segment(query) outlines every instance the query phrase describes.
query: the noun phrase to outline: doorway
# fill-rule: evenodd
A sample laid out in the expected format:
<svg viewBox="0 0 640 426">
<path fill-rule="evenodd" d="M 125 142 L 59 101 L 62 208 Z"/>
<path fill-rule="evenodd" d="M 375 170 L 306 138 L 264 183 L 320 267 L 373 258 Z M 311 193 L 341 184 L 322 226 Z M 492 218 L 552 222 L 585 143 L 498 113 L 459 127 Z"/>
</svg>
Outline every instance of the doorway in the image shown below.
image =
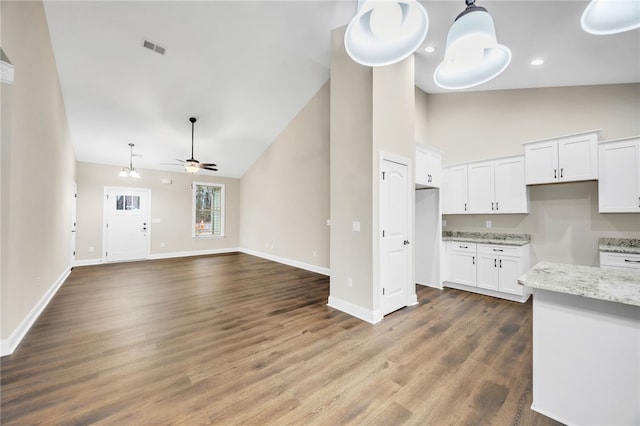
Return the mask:
<svg viewBox="0 0 640 426">
<path fill-rule="evenodd" d="M 381 313 L 385 315 L 408 305 L 411 276 L 411 255 L 409 238 L 411 230 L 411 214 L 410 210 L 412 185 L 409 170 L 409 160 L 390 156 L 385 154 L 381 156 L 380 197 L 380 223 L 381 227 L 380 248 L 381 257 L 380 261 Z"/>
<path fill-rule="evenodd" d="M 105 187 L 104 209 L 103 262 L 117 262 L 146 259 L 149 257 L 150 245 L 150 189 L 141 188 Z"/>
</svg>

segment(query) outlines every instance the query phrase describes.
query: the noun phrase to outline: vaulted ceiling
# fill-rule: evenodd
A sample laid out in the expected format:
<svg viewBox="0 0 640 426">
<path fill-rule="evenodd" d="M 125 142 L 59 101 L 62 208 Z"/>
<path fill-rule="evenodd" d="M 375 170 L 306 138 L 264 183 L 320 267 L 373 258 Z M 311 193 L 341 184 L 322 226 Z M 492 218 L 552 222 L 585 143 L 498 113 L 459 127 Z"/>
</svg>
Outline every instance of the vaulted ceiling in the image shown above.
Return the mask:
<svg viewBox="0 0 640 426">
<path fill-rule="evenodd" d="M 195 127 L 195 157 L 201 161 L 218 163 L 220 172 L 205 172 L 230 177 L 240 177 L 329 78 L 331 30 L 347 24 L 356 11 L 357 0 L 330 0 L 266 1 L 45 1 L 45 8 L 77 161 L 124 165 L 128 162 L 129 142 L 135 143 L 134 165 L 138 168 L 183 171 L 179 166 L 162 165 L 190 157 L 191 129 L 188 117 L 198 117 Z M 640 82 L 640 29 L 606 37 L 583 33 L 578 20 L 588 1 L 478 0 L 477 4 L 487 7 L 495 22 L 499 42 L 513 50 L 512 64 L 498 78 L 472 90 L 492 90 Z M 447 32 L 456 15 L 465 8 L 463 0 L 421 1 L 429 13 L 430 29 L 423 45 L 416 53 L 416 86 L 428 93 L 446 92 L 433 84 L 432 73 L 443 57 Z M 142 46 L 145 39 L 166 48 L 164 56 Z M 544 65 L 535 67 L 529 63 L 535 58 L 544 58 Z M 434 54 L 423 51 L 428 44 L 436 47 Z"/>
</svg>

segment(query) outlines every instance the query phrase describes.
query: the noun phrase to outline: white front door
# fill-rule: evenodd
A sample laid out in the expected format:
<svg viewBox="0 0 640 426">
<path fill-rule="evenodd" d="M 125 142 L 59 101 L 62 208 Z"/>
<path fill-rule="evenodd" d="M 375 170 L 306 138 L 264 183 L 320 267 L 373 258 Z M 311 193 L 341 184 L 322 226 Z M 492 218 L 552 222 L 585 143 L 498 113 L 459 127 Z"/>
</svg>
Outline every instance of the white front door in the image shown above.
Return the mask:
<svg viewBox="0 0 640 426">
<path fill-rule="evenodd" d="M 113 262 L 145 259 L 149 256 L 150 226 L 149 216 L 150 212 L 150 190 L 142 188 L 127 188 L 105 187 L 105 200 L 104 215 L 105 219 L 104 234 L 104 261 Z"/>
<path fill-rule="evenodd" d="M 381 307 L 382 316 L 406 306 L 408 302 L 410 279 L 409 269 L 410 265 L 409 237 L 410 225 L 409 205 L 410 201 L 408 165 L 382 159 L 381 164 L 380 199 L 381 204 L 380 219 L 382 231 L 380 247 L 381 247 L 380 280 L 382 290 Z"/>
</svg>

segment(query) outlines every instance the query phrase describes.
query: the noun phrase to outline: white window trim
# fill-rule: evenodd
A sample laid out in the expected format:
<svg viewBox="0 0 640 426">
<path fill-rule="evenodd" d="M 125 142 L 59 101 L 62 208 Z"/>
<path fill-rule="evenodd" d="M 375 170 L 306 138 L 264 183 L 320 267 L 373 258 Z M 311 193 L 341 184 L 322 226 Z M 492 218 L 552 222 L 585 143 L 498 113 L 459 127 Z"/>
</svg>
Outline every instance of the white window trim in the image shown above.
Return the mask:
<svg viewBox="0 0 640 426">
<path fill-rule="evenodd" d="M 197 239 L 216 239 L 225 238 L 225 184 L 210 182 L 193 182 L 192 185 L 192 224 L 191 228 L 192 234 L 192 238 Z M 199 236 L 195 234 L 196 218 L 196 185 L 219 187 L 221 192 L 221 204 L 220 231 L 221 231 L 220 235 L 203 235 Z"/>
</svg>

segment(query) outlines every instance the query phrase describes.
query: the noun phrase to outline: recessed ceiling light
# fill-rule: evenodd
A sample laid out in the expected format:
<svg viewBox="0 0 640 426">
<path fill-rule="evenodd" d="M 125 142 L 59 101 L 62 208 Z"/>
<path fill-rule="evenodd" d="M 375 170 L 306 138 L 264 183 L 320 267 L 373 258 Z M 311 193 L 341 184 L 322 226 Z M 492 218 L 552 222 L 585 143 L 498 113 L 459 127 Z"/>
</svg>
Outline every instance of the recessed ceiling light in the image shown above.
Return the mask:
<svg viewBox="0 0 640 426">
<path fill-rule="evenodd" d="M 544 64 L 544 60 L 540 58 L 536 58 L 531 61 L 531 65 L 535 66 L 539 66 L 543 64 Z"/>
<path fill-rule="evenodd" d="M 424 50 L 427 53 L 434 53 L 436 50 L 437 49 L 433 46 L 426 46 Z"/>
</svg>

